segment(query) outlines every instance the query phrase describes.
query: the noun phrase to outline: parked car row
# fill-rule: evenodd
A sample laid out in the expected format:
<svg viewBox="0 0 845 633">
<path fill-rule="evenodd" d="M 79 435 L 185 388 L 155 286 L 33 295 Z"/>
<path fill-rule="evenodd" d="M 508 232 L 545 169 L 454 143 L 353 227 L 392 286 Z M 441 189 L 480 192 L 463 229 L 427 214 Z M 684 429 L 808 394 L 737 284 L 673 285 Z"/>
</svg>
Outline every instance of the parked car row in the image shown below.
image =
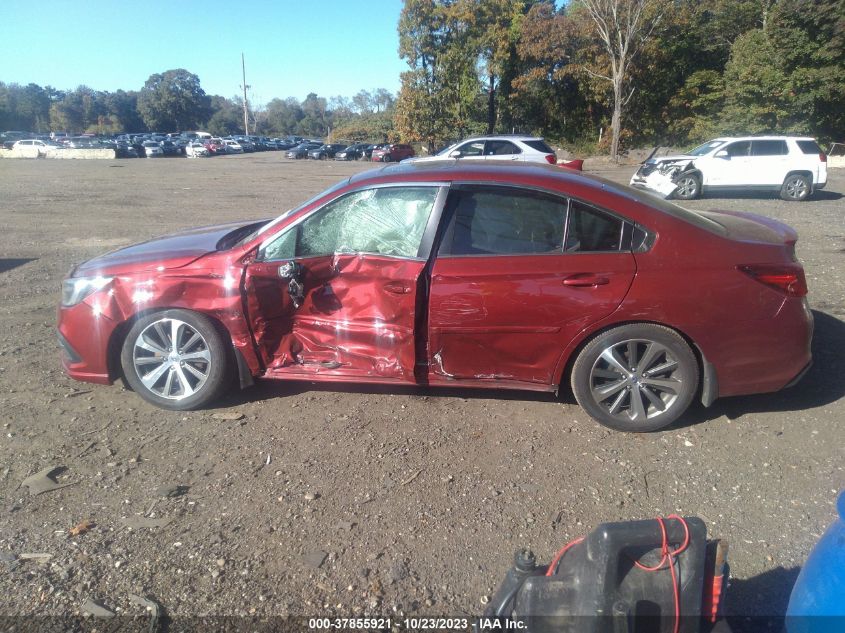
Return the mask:
<svg viewBox="0 0 845 633">
<path fill-rule="evenodd" d="M 308 158 L 318 160 L 331 159 L 344 161 L 355 160 L 371 160 L 377 162 L 397 162 L 415 155 L 414 149 L 409 144 L 379 144 L 355 143 L 350 145 L 343 143 L 323 143 L 311 140 L 304 140 L 299 144 L 287 150 L 286 157 L 292 159 L 303 159 Z"/>
</svg>

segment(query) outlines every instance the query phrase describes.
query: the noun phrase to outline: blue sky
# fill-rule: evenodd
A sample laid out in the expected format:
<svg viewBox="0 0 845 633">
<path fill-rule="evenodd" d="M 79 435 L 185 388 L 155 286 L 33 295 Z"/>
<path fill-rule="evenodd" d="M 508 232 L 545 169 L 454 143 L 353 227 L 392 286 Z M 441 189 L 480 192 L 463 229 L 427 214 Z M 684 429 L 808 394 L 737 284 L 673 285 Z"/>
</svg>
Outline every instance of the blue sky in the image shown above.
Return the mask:
<svg viewBox="0 0 845 633">
<path fill-rule="evenodd" d="M 241 81 L 241 51 L 245 56 L 250 100 L 261 105 L 274 97 L 303 99 L 310 91 L 325 97 L 340 95 L 350 97 L 362 89 L 385 88 L 395 93 L 399 87 L 399 74 L 408 67 L 398 56 L 397 23 L 402 4 L 399 0 L 2 0 L 3 28 L 0 43 L 0 82 L 47 85 L 66 90 L 84 84 L 99 90 L 139 90 L 151 74 L 182 67 L 199 76 L 205 93 L 229 97 L 239 93 Z"/>
</svg>

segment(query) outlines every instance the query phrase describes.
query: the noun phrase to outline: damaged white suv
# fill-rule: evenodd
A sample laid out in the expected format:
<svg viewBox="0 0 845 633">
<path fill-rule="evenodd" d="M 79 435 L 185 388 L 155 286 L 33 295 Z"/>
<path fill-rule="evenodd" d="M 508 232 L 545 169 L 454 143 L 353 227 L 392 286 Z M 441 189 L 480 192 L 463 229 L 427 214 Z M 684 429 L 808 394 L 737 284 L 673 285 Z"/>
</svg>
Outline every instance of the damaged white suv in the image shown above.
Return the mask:
<svg viewBox="0 0 845 633">
<path fill-rule="evenodd" d="M 744 191 L 754 190 L 779 192 L 781 199 L 801 202 L 826 185 L 827 177 L 826 156 L 812 137 L 760 136 L 756 137 L 727 137 L 711 140 L 684 154 L 651 158 L 643 163 L 630 181 L 631 186 L 650 190 L 663 196 L 687 200 L 696 198 L 703 193 L 721 190 L 740 189 Z"/>
</svg>

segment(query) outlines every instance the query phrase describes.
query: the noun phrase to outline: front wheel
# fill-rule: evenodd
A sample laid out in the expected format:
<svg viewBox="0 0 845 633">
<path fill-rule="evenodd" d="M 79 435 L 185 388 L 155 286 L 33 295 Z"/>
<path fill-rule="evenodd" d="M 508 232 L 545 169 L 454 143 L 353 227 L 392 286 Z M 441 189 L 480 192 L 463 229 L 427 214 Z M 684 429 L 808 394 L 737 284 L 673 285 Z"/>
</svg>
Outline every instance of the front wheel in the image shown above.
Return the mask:
<svg viewBox="0 0 845 633">
<path fill-rule="evenodd" d="M 142 398 L 159 407 L 172 410 L 189 410 L 203 407 L 221 396 L 227 388 L 229 372 L 229 353 L 224 339 L 209 318 L 199 313 L 180 309 L 174 309 L 147 315 L 135 322 L 125 339 L 121 354 L 121 363 L 124 375 L 131 388 Z"/>
<path fill-rule="evenodd" d="M 674 198 L 685 200 L 691 200 L 696 198 L 700 195 L 701 189 L 701 178 L 695 174 L 682 174 L 677 183 L 677 187 L 674 193 Z"/>
<path fill-rule="evenodd" d="M 790 174 L 784 181 L 780 191 L 780 198 L 787 201 L 802 201 L 807 199 L 811 193 L 812 187 L 811 181 L 807 176 L 800 174 Z"/>
<path fill-rule="evenodd" d="M 579 405 L 592 417 L 603 425 L 617 430 L 631 432 L 647 432 L 664 428 L 679 418 L 688 408 L 697 390 L 699 379 L 698 363 L 689 345 L 677 332 L 666 327 L 650 324 L 632 324 L 618 327 L 601 333 L 588 343 L 577 357 L 572 369 L 571 386 Z"/>
</svg>

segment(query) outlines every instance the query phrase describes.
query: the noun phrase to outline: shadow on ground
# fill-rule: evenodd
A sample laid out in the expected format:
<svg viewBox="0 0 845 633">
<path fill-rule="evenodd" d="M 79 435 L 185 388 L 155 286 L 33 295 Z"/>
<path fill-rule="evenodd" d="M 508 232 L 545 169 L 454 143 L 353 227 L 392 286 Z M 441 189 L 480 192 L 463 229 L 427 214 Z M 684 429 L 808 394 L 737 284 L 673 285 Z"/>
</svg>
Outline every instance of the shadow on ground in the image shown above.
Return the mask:
<svg viewBox="0 0 845 633">
<path fill-rule="evenodd" d="M 699 404 L 694 404 L 688 413 L 669 429 L 691 426 L 723 416 L 733 419 L 751 413 L 798 411 L 820 407 L 845 397 L 845 382 L 841 378 L 845 373 L 845 357 L 838 352 L 845 348 L 845 322 L 832 315 L 814 310 L 815 328 L 813 346 L 814 365 L 796 386 L 774 393 L 718 399 L 711 407 L 705 408 Z M 232 393 L 220 403 L 222 407 L 263 399 L 270 399 L 311 392 L 384 394 L 473 399 L 489 399 L 534 402 L 562 402 L 574 404 L 575 400 L 568 388 L 562 389 L 559 396 L 549 393 L 499 389 L 474 389 L 455 387 L 427 387 L 330 383 L 311 383 L 307 381 L 285 381 L 267 380 L 258 382 L 254 388 Z"/>
<path fill-rule="evenodd" d="M 732 579 L 726 594 L 725 610 L 733 633 L 779 633 L 783 630 L 784 618 L 792 589 L 801 568 L 788 568 L 778 567 L 748 579 Z"/>
<path fill-rule="evenodd" d="M 734 199 L 778 199 L 779 195 L 775 192 L 746 191 L 742 190 L 733 190 L 728 192 L 710 191 L 703 194 L 700 199 L 705 200 Z M 816 190 L 812 195 L 807 202 L 811 203 L 814 201 L 835 201 L 843 198 L 843 194 L 838 192 L 827 190 Z"/>
<path fill-rule="evenodd" d="M 0 258 L 0 273 L 8 272 L 13 269 L 26 264 L 33 261 L 36 261 L 36 258 Z"/>
</svg>

